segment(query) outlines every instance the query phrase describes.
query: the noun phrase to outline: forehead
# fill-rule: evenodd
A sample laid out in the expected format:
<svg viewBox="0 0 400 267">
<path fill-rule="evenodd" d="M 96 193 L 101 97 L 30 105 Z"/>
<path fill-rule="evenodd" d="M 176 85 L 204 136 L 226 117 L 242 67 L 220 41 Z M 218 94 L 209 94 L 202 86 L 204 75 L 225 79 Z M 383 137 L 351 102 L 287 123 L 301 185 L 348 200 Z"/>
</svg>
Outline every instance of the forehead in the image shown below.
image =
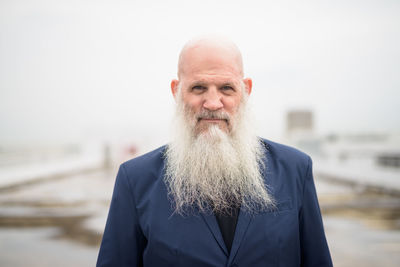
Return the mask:
<svg viewBox="0 0 400 267">
<path fill-rule="evenodd" d="M 237 52 L 229 48 L 214 46 L 199 46 L 201 45 L 188 48 L 189 49 L 183 52 L 180 64 L 180 75 L 186 78 L 197 79 L 201 78 L 206 79 L 239 79 L 242 75 L 241 57 Z"/>
</svg>

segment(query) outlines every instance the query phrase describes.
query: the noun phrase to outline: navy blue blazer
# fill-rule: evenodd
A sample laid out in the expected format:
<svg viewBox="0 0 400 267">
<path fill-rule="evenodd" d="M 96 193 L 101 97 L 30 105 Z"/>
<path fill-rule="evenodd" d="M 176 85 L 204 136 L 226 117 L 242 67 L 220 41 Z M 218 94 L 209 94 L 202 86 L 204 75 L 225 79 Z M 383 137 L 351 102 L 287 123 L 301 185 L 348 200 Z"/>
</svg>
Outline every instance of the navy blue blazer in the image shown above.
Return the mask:
<svg viewBox="0 0 400 267">
<path fill-rule="evenodd" d="M 121 165 L 117 176 L 109 213 L 96 266 L 150 266 L 154 267 L 175 266 L 189 267 L 206 266 L 241 266 L 245 267 L 272 266 L 290 267 L 299 266 L 332 266 L 331 259 L 325 236 L 312 174 L 312 163 L 310 157 L 295 149 L 263 139 L 266 149 L 266 169 L 264 173 L 265 181 L 277 203 L 276 209 L 254 215 L 248 214 L 245 210 L 240 210 L 234 239 L 230 254 L 227 250 L 215 216 L 211 214 L 196 214 L 183 216 L 173 213 L 163 178 L 164 172 L 164 146 L 149 153 L 126 162 Z"/>
</svg>

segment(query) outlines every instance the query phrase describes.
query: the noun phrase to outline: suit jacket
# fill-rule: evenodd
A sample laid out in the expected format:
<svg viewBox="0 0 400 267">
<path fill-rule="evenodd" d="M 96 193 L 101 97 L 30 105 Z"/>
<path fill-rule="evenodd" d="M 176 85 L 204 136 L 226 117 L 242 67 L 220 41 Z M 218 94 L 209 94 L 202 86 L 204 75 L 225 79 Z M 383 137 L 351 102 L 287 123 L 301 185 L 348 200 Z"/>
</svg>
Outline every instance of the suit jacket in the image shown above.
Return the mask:
<svg viewBox="0 0 400 267">
<path fill-rule="evenodd" d="M 310 157 L 296 149 L 268 141 L 262 140 L 266 148 L 266 169 L 264 173 L 265 181 L 277 204 L 276 210 L 251 215 L 244 210 L 240 210 L 231 251 L 229 255 L 214 215 L 200 213 L 183 216 L 173 213 L 170 200 L 167 195 L 167 189 L 163 179 L 165 146 L 121 164 L 117 177 L 104 234 L 96 266 L 153 266 L 157 267 L 172 266 L 194 267 L 201 266 L 241 266 L 245 267 L 268 266 L 280 266 L 284 267 L 297 266 L 332 266 L 331 259 L 325 236 L 312 174 L 312 163 Z"/>
</svg>

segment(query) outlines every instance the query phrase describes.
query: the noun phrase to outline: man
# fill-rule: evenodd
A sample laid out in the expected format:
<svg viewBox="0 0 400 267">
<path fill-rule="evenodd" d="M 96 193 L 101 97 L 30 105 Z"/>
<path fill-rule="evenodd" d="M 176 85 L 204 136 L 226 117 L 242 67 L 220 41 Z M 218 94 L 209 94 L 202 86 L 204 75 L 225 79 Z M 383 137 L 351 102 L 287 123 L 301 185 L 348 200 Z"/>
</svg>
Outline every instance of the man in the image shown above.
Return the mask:
<svg viewBox="0 0 400 267">
<path fill-rule="evenodd" d="M 117 177 L 110 209 L 97 264 L 99 266 L 259 266 L 332 266 L 331 259 L 325 237 L 312 175 L 311 159 L 306 155 L 292 148 L 259 138 L 255 135 L 247 107 L 247 100 L 252 90 L 252 79 L 244 78 L 241 53 L 234 44 L 226 40 L 203 38 L 191 41 L 185 45 L 180 54 L 178 66 L 178 79 L 171 82 L 172 93 L 177 103 L 173 139 L 170 144 L 122 164 Z"/>
</svg>

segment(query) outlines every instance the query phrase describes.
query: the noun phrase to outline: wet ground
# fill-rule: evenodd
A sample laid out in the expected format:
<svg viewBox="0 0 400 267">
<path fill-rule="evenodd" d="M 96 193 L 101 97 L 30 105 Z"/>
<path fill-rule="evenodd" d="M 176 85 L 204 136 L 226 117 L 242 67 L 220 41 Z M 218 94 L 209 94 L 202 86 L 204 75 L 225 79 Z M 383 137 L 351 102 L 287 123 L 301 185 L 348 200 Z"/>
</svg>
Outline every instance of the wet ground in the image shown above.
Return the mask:
<svg viewBox="0 0 400 267">
<path fill-rule="evenodd" d="M 103 230 L 114 183 L 114 170 L 112 171 L 99 171 L 33 184 L 29 184 L 8 190 L 0 192 L 0 266 L 27 266 L 27 262 L 32 266 L 94 266 L 97 258 L 98 248 Z"/>
<path fill-rule="evenodd" d="M 317 176 L 316 184 L 319 195 L 320 203 L 323 214 L 325 230 L 334 263 L 334 266 L 343 267 L 357 266 L 370 267 L 381 266 L 390 267 L 399 266 L 400 262 L 400 198 L 372 192 L 365 191 L 361 188 L 344 186 L 330 182 L 319 181 Z"/>
<path fill-rule="evenodd" d="M 69 266 L 94 266 L 112 192 L 116 170 L 109 171 L 98 171 L 30 184 L 7 190 L 0 191 L 0 266 Z M 321 181 L 316 176 L 316 183 L 324 218 L 325 228 L 335 266 L 341 267 L 358 266 L 370 267 L 375 266 L 398 266 L 400 262 L 400 198 L 366 191 L 361 188 L 354 188 L 331 182 Z"/>
</svg>

